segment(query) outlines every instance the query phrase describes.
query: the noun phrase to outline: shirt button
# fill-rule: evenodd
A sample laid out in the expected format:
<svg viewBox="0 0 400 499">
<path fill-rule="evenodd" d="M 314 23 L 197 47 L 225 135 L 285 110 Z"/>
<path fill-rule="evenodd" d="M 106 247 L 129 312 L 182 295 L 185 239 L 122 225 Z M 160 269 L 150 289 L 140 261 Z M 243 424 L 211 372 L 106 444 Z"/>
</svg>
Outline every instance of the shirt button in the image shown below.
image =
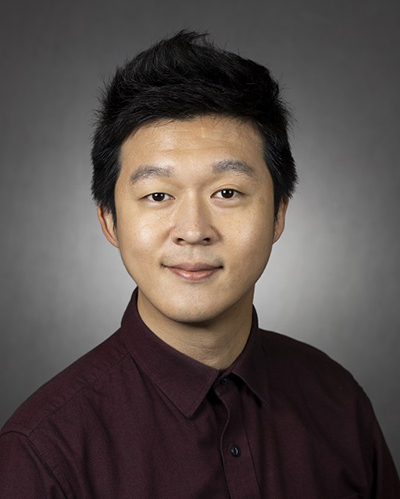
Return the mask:
<svg viewBox="0 0 400 499">
<path fill-rule="evenodd" d="M 227 383 L 228 379 L 229 378 L 225 377 L 220 380 L 220 384 L 223 385 Z"/>
<path fill-rule="evenodd" d="M 230 449 L 231 454 L 235 457 L 239 457 L 241 452 L 239 446 L 235 445 L 232 445 Z"/>
</svg>

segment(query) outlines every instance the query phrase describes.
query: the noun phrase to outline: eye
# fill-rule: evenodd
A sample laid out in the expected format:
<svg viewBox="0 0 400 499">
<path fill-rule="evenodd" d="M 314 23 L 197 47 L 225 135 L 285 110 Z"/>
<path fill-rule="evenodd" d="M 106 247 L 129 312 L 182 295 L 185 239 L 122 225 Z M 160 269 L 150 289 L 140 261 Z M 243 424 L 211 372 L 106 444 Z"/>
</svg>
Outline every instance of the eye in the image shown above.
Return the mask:
<svg viewBox="0 0 400 499">
<path fill-rule="evenodd" d="M 149 194 L 149 195 L 145 197 L 151 201 L 160 202 L 170 199 L 173 197 L 165 193 L 160 192 L 156 192 L 156 193 Z"/>
<path fill-rule="evenodd" d="M 233 189 L 223 189 L 215 193 L 214 197 L 226 199 L 229 199 L 234 197 L 239 194 L 239 192 Z"/>
</svg>

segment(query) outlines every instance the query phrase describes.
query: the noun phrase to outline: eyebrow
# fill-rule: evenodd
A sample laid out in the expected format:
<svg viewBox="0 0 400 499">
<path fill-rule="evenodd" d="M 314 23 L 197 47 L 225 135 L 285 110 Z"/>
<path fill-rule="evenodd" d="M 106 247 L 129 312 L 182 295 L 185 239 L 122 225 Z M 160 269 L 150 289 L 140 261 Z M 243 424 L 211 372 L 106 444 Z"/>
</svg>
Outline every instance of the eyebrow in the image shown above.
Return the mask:
<svg viewBox="0 0 400 499">
<path fill-rule="evenodd" d="M 140 180 L 143 180 L 148 178 L 161 177 L 170 177 L 172 173 L 172 168 L 153 165 L 145 165 L 138 168 L 130 177 L 130 184 L 134 184 Z"/>
<path fill-rule="evenodd" d="M 233 172 L 245 175 L 252 178 L 256 178 L 256 173 L 255 169 L 242 160 L 235 160 L 227 159 L 218 161 L 212 164 L 212 174 L 218 174 L 226 172 Z M 142 165 L 130 176 L 130 184 L 132 185 L 141 180 L 158 177 L 171 177 L 174 168 L 154 165 Z"/>
<path fill-rule="evenodd" d="M 227 172 L 233 172 L 237 173 L 244 174 L 249 177 L 254 178 L 257 176 L 254 168 L 246 163 L 245 161 L 241 160 L 234 160 L 229 159 L 223 160 L 217 162 L 212 165 L 212 173 L 217 174 Z"/>
</svg>

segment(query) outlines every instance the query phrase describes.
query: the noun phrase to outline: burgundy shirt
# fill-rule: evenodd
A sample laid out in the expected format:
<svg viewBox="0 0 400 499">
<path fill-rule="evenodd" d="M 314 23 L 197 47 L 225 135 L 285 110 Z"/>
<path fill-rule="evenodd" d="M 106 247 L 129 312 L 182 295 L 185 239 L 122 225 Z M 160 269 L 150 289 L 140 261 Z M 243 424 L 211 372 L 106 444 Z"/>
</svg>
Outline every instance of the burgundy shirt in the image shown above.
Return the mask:
<svg viewBox="0 0 400 499">
<path fill-rule="evenodd" d="M 400 499 L 400 486 L 394 465 L 367 397 L 349 373 L 320 351 L 288 337 L 259 329 L 255 312 L 250 337 L 244 350 L 234 364 L 223 373 L 199 363 L 168 346 L 145 326 L 137 313 L 135 292 L 123 318 L 122 326 L 116 333 L 42 387 L 20 407 L 3 428 L 0 438 L 0 499 L 52 498 L 249 499 L 353 499 L 357 498 Z"/>
</svg>

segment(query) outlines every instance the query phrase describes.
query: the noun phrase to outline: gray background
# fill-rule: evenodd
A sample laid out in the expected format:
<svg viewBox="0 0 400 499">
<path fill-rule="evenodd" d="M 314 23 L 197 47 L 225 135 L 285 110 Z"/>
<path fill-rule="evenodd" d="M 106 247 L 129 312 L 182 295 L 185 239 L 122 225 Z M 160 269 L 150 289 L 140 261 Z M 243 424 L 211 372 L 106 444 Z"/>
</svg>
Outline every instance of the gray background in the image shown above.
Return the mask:
<svg viewBox="0 0 400 499">
<path fill-rule="evenodd" d="M 300 186 L 289 211 L 286 232 L 275 248 L 267 271 L 259 283 L 256 298 L 261 324 L 319 347 L 350 370 L 370 396 L 398 468 L 400 464 L 400 411 L 399 194 L 400 2 L 396 0 L 276 0 L 253 1 L 218 0 L 198 2 L 180 1 L 45 1 L 2 1 L 0 16 L 1 75 L 0 80 L 1 254 L 1 389 L 0 425 L 32 391 L 115 330 L 133 287 L 117 253 L 102 236 L 90 198 L 90 150 L 91 124 L 98 86 L 124 60 L 164 35 L 185 27 L 209 31 L 220 45 L 268 65 L 285 87 L 285 94 L 298 120 L 293 132 L 293 147 L 300 174 Z"/>
</svg>

